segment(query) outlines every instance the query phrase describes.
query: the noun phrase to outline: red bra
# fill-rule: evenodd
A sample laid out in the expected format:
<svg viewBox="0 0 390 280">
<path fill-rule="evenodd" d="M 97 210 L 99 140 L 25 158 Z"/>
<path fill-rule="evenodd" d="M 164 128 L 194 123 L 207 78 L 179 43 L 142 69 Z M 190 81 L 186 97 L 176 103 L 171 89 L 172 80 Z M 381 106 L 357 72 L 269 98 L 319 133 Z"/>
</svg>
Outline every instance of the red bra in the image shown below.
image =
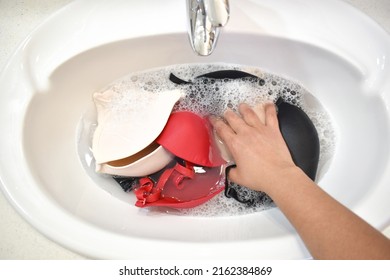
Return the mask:
<svg viewBox="0 0 390 280">
<path fill-rule="evenodd" d="M 206 202 L 223 190 L 225 185 L 224 178 L 223 166 L 215 167 L 212 168 L 195 166 L 189 162 L 185 162 L 185 167 L 177 162 L 172 168 L 165 169 L 156 182 L 150 177 L 144 177 L 139 179 L 138 183 L 133 190 L 137 199 L 136 206 L 140 207 L 157 206 L 164 206 L 172 208 L 191 208 L 197 206 Z"/>
</svg>

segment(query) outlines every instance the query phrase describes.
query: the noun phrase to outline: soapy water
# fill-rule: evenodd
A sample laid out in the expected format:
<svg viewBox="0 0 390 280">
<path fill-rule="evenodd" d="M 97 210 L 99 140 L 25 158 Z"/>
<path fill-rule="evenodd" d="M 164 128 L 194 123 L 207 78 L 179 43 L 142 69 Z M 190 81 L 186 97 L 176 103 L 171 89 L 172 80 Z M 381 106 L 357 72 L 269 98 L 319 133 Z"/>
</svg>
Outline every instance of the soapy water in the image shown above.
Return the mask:
<svg viewBox="0 0 390 280">
<path fill-rule="evenodd" d="M 203 116 L 213 115 L 222 116 L 224 111 L 229 108 L 237 112 L 238 105 L 243 102 L 253 105 L 270 101 L 275 102 L 278 98 L 282 97 L 284 101 L 299 107 L 308 115 L 316 128 L 320 142 L 320 157 L 316 180 L 318 181 L 324 174 L 333 156 L 335 143 L 335 134 L 330 117 L 317 99 L 302 86 L 298 83 L 254 67 L 217 63 L 219 64 L 196 64 L 176 65 L 134 73 L 117 80 L 103 88 L 101 92 L 110 89 L 117 93 L 115 102 L 111 103 L 116 110 L 129 105 L 131 92 L 142 90 L 157 93 L 168 90 L 179 89 L 184 92 L 184 97 L 174 106 L 173 111 L 190 111 Z M 226 198 L 222 192 L 209 201 L 194 208 L 177 210 L 160 208 L 156 211 L 177 214 L 195 216 L 227 216 L 252 213 L 275 207 L 271 198 L 263 193 L 253 191 L 241 186 L 231 183 L 242 198 L 254 200 L 254 204 L 248 206 L 230 198 Z M 81 162 L 87 173 L 96 184 L 121 200 L 134 204 L 136 200 L 132 193 L 125 193 L 118 184 L 114 183 L 111 175 L 95 173 L 95 164 L 91 148 L 93 133 L 97 125 L 96 110 L 92 101 L 80 121 L 78 131 L 78 151 Z M 194 78 L 209 73 L 222 70 L 238 70 L 257 76 L 258 78 L 247 77 L 239 79 L 228 79 Z M 192 83 L 178 85 L 169 80 L 170 74 Z M 136 106 L 147 108 L 148 104 L 137 104 Z M 150 208 L 146 211 L 152 212 L 157 210 Z"/>
</svg>

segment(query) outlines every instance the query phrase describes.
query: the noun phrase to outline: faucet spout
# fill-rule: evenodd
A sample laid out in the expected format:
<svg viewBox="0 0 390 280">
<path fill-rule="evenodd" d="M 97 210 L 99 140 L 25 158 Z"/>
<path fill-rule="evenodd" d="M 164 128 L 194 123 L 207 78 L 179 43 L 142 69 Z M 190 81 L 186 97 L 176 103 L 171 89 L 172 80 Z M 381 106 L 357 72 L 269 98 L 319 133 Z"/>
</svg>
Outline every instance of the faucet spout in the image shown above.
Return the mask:
<svg viewBox="0 0 390 280">
<path fill-rule="evenodd" d="M 230 14 L 230 9 L 228 0 L 187 0 L 188 19 L 189 23 L 188 30 L 189 38 L 192 48 L 198 55 L 205 56 L 210 55 L 215 48 L 219 35 L 220 29 L 227 24 Z"/>
</svg>

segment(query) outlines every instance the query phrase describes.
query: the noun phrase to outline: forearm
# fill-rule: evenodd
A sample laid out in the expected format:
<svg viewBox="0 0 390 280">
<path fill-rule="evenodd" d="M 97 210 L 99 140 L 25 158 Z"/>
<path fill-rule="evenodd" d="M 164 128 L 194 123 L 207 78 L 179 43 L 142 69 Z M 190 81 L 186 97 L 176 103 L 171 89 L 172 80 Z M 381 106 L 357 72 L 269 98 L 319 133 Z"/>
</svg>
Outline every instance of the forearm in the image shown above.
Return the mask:
<svg viewBox="0 0 390 280">
<path fill-rule="evenodd" d="M 284 181 L 282 180 L 267 191 L 278 206 L 290 221 L 300 235 L 314 258 L 319 259 L 390 259 L 390 240 L 372 227 L 352 212 L 331 197 L 313 182 L 301 171 L 297 169 L 288 172 L 292 173 L 285 177 L 290 179 Z"/>
</svg>

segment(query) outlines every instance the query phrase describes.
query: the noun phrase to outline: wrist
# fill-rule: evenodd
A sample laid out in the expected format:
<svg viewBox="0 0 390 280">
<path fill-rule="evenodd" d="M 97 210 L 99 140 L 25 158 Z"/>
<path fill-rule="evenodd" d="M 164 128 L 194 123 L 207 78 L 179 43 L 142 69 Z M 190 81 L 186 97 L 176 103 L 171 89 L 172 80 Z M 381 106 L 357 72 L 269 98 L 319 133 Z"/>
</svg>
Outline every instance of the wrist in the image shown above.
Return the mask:
<svg viewBox="0 0 390 280">
<path fill-rule="evenodd" d="M 287 195 L 291 191 L 295 191 L 296 188 L 305 184 L 313 184 L 312 180 L 298 167 L 294 166 L 285 169 L 279 173 L 277 177 L 267 186 L 264 187 L 264 191 L 274 200 L 278 200 L 279 197 Z"/>
</svg>

